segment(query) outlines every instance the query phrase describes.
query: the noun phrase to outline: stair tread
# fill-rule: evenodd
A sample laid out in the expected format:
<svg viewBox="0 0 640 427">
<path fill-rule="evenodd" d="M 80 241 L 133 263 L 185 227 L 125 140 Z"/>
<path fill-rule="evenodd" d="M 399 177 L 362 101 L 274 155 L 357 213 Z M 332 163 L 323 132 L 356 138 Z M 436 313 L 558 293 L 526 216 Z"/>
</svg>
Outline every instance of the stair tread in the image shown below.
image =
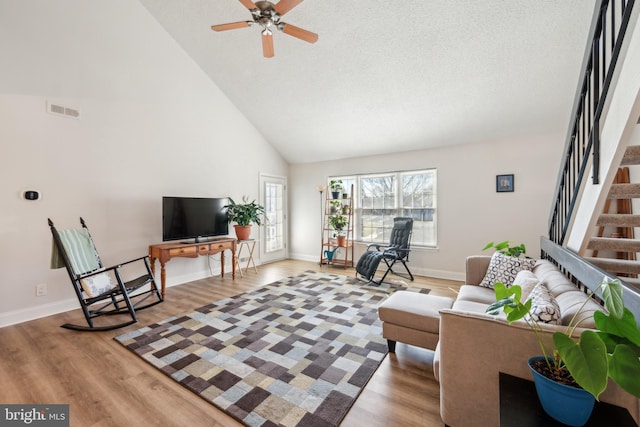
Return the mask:
<svg viewBox="0 0 640 427">
<path fill-rule="evenodd" d="M 601 214 L 598 219 L 596 225 L 601 226 L 611 225 L 614 226 L 624 226 L 633 227 L 635 226 L 640 227 L 640 215 L 632 214 Z"/>
<path fill-rule="evenodd" d="M 625 183 L 623 184 L 612 184 L 609 191 L 608 196 L 611 199 L 619 199 L 640 198 L 640 183 Z"/>
<path fill-rule="evenodd" d="M 626 147 L 625 153 L 621 162 L 622 166 L 632 165 L 636 165 L 640 164 L 640 145 L 635 145 Z"/>
<path fill-rule="evenodd" d="M 589 242 L 588 249 L 609 250 L 620 252 L 640 252 L 640 240 L 636 239 L 624 238 L 602 237 L 592 237 Z"/>
</svg>

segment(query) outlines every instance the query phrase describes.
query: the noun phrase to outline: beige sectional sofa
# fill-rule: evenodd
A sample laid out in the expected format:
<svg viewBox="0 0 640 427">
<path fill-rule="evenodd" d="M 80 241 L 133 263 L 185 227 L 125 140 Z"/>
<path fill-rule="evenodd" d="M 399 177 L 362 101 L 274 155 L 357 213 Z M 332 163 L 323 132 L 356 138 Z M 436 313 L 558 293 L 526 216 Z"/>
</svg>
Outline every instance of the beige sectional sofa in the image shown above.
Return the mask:
<svg viewBox="0 0 640 427">
<path fill-rule="evenodd" d="M 532 378 L 526 363 L 529 357 L 542 354 L 534 334 L 522 320 L 509 325 L 503 316 L 494 316 L 485 313 L 488 305 L 496 300 L 493 289 L 478 286 L 484 278 L 491 260 L 491 256 L 470 256 L 466 262 L 466 284 L 462 286 L 452 308 L 440 309 L 439 338 L 434 359 L 434 373 L 440 384 L 440 397 L 441 415 L 445 424 L 452 427 L 499 426 L 499 372 L 527 379 Z M 535 276 L 546 285 L 559 306 L 562 325 L 544 325 L 544 329 L 550 333 L 559 330 L 563 330 L 587 296 L 581 291 L 549 261 L 537 260 L 533 269 Z M 622 390 L 611 381 L 601 400 L 626 407 L 637 422 L 640 418 L 640 401 Z M 600 308 L 595 302 L 590 301 L 585 316 L 590 317 L 593 311 Z M 592 319 L 587 319 L 581 326 L 593 327 Z M 583 330 L 577 329 L 576 336 Z"/>
</svg>

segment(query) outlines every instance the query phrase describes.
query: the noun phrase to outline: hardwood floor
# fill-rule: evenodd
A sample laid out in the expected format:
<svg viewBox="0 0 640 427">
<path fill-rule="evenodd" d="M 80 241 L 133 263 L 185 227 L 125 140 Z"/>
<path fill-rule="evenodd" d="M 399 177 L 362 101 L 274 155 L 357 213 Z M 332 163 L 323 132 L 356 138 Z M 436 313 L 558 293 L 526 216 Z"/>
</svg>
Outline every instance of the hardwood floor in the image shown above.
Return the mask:
<svg viewBox="0 0 640 427">
<path fill-rule="evenodd" d="M 241 279 L 238 274 L 235 281 L 228 275 L 224 279 L 218 276 L 168 288 L 165 302 L 140 312 L 138 323 L 115 331 L 91 333 L 70 331 L 58 327 L 65 322 L 85 323 L 81 313 L 77 310 L 0 329 L 0 402 L 4 404 L 70 404 L 70 426 L 240 426 L 238 422 L 182 387 L 114 341 L 113 337 L 193 308 L 252 289 L 285 277 L 320 268 L 317 263 L 287 260 L 258 267 L 258 275 L 251 270 Z M 431 371 L 432 352 L 398 343 L 395 354 L 386 357 L 344 420 L 342 426 L 372 426 L 443 426 L 439 413 L 439 389 Z M 431 294 L 454 296 L 454 290 L 459 288 L 460 282 L 418 277 L 412 284 L 432 289 Z M 354 270 L 323 266 L 320 270 L 353 276 Z"/>
</svg>

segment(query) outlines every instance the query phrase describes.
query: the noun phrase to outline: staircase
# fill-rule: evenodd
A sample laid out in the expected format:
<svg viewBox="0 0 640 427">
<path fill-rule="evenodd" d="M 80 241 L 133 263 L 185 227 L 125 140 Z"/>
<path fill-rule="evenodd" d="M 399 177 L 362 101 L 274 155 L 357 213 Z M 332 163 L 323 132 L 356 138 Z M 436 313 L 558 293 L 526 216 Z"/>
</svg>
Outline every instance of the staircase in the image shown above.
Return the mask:
<svg viewBox="0 0 640 427">
<path fill-rule="evenodd" d="M 640 183 L 630 183 L 629 166 L 640 165 L 640 146 L 629 146 L 626 150 L 616 177 L 610 188 L 604 211 L 599 217 L 597 222 L 598 230 L 597 235 L 591 238 L 587 248 L 593 251 L 591 257 L 585 257 L 589 262 L 616 276 L 633 287 L 640 290 L 640 263 L 635 255 L 640 251 L 640 239 L 635 238 L 634 227 L 640 227 L 640 214 L 633 214 L 632 199 L 640 199 Z M 614 212 L 610 211 L 615 204 Z"/>
</svg>

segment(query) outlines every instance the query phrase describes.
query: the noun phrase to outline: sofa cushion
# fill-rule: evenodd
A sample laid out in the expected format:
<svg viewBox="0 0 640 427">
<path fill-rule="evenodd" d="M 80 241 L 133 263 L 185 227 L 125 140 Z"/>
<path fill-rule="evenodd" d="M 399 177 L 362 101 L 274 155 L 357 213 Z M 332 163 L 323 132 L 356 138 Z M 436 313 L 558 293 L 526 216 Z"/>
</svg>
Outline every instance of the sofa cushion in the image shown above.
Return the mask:
<svg viewBox="0 0 640 427">
<path fill-rule="evenodd" d="M 561 272 L 558 269 L 554 264 L 546 260 L 538 260 L 533 270 L 539 280 L 545 284 L 552 295 L 556 298 L 561 294 L 567 292 L 574 291 L 578 288 Z"/>
<path fill-rule="evenodd" d="M 522 270 L 532 270 L 537 262 L 533 259 L 508 256 L 498 252 L 495 252 L 492 256 L 485 276 L 479 286 L 481 286 L 493 289 L 494 284 L 497 282 L 501 282 L 507 286 L 511 286 L 518 272 Z"/>
<path fill-rule="evenodd" d="M 486 313 L 487 309 L 490 304 L 476 301 L 464 300 L 456 299 L 451 309 L 458 311 L 468 313 Z M 500 317 L 498 316 L 491 316 L 494 317 Z"/>
<path fill-rule="evenodd" d="M 571 321 L 572 325 L 576 325 L 580 327 L 595 329 L 595 323 L 593 317 L 594 311 L 605 311 L 604 307 L 591 299 L 582 307 L 587 297 L 585 293 L 577 289 L 573 289 L 575 290 L 562 293 L 556 299 L 560 308 L 562 325 L 569 325 Z M 580 310 L 580 314 L 574 320 L 573 317 Z"/>
<path fill-rule="evenodd" d="M 462 285 L 459 290 L 456 300 L 459 301 L 468 301 L 477 302 L 489 305 L 496 301 L 495 292 L 494 290 L 485 287 L 481 287 L 476 285 Z"/>
<path fill-rule="evenodd" d="M 530 297 L 532 301 L 531 309 L 529 311 L 529 316 L 539 322 L 553 324 L 561 324 L 561 317 L 560 308 L 556 300 L 551 294 L 544 283 L 538 283 L 531 292 Z"/>
<path fill-rule="evenodd" d="M 379 318 L 383 321 L 413 329 L 438 333 L 439 327 L 439 315 L 438 311 L 443 308 L 450 308 L 454 300 L 448 297 L 432 295 L 426 295 L 408 291 L 397 291 L 392 295 L 378 307 Z"/>
</svg>

